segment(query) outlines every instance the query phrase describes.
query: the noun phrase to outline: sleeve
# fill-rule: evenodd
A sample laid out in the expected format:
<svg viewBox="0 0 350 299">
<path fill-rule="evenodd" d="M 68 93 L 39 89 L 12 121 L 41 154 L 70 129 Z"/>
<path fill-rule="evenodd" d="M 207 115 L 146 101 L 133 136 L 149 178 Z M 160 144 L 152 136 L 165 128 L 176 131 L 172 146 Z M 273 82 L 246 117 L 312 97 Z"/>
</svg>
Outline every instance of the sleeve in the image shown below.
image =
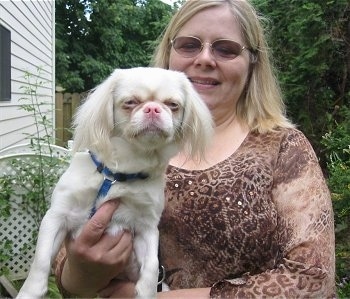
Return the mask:
<svg viewBox="0 0 350 299">
<path fill-rule="evenodd" d="M 210 298 L 253 298 L 262 297 L 271 298 L 275 297 L 284 298 L 335 298 L 335 253 L 334 220 L 330 195 L 328 188 L 314 151 L 305 136 L 297 130 L 291 130 L 282 140 L 274 174 L 274 186 L 272 192 L 272 199 L 276 205 L 278 216 L 278 237 L 282 252 L 282 258 L 273 269 L 254 275 L 246 273 L 240 278 L 219 281 L 212 286 L 210 293 Z"/>
<path fill-rule="evenodd" d="M 66 291 L 63 287 L 61 282 L 61 278 L 63 270 L 64 265 L 67 258 L 65 246 L 63 244 L 62 246 L 54 261 L 53 266 L 53 270 L 56 282 L 57 287 L 59 291 L 63 298 L 71 298 L 76 297 Z"/>
</svg>

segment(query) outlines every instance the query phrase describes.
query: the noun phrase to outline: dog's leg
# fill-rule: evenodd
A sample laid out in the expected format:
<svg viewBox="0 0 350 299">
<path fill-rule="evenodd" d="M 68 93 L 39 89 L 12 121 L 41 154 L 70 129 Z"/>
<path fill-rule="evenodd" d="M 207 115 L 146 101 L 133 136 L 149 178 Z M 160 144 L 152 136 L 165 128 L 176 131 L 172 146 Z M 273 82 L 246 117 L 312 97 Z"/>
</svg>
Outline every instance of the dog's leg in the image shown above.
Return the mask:
<svg viewBox="0 0 350 299">
<path fill-rule="evenodd" d="M 31 266 L 28 276 L 17 297 L 22 299 L 41 298 L 46 294 L 47 290 L 48 279 L 51 269 L 51 263 L 54 257 L 56 256 L 61 244 L 66 236 L 66 230 L 63 224 L 63 219 L 51 210 L 49 209 L 43 219 L 40 226 L 38 238 L 34 260 Z"/>
<path fill-rule="evenodd" d="M 137 259 L 140 265 L 140 274 L 139 279 L 136 284 L 137 298 L 156 298 L 158 275 L 158 244 L 159 234 L 157 228 L 148 230 L 147 229 L 140 233 L 136 234 L 134 242 L 134 246 L 136 254 Z"/>
</svg>

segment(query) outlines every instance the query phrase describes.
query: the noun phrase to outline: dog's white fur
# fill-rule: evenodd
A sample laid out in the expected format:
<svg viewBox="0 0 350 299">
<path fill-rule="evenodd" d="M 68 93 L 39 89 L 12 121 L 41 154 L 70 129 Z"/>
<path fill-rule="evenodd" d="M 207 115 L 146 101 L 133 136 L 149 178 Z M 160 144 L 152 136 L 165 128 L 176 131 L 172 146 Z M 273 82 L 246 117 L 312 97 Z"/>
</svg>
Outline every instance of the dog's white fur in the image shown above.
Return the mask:
<svg viewBox="0 0 350 299">
<path fill-rule="evenodd" d="M 119 198 L 121 202 L 108 228 L 108 233 L 115 234 L 124 228 L 134 233 L 134 252 L 137 262 L 139 273 L 129 273 L 129 277 L 135 280 L 138 297 L 155 297 L 158 274 L 158 231 L 157 227 L 164 205 L 165 170 L 171 157 L 182 149 L 187 151 L 190 157 L 201 157 L 212 135 L 212 122 L 210 112 L 201 100 L 184 74 L 173 71 L 155 68 L 136 68 L 123 70 L 118 69 L 91 93 L 79 110 L 75 119 L 74 154 L 70 166 L 60 179 L 53 193 L 51 205 L 41 223 L 34 261 L 29 274 L 17 298 L 39 298 L 44 296 L 47 291 L 47 280 L 50 272 L 51 264 L 67 234 L 76 237 L 88 219 L 89 213 L 104 177 L 98 172 L 88 153 L 81 151 L 89 149 L 109 168 L 114 172 L 136 173 L 141 172 L 149 174 L 149 179 L 124 182 L 118 182 L 113 185 L 105 198 L 98 198 L 97 207 L 107 200 Z"/>
</svg>

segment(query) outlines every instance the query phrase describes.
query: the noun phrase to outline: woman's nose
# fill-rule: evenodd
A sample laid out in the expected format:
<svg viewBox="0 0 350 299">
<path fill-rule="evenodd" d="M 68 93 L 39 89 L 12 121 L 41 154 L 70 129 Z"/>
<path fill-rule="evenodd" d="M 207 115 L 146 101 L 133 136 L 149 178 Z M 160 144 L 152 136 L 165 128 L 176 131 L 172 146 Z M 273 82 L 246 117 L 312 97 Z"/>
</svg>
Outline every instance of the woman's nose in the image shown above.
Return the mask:
<svg viewBox="0 0 350 299">
<path fill-rule="evenodd" d="M 210 66 L 214 67 L 216 64 L 216 60 L 211 49 L 211 47 L 209 43 L 204 43 L 203 46 L 202 50 L 197 56 L 194 63 L 199 64 L 206 66 L 210 65 Z"/>
</svg>

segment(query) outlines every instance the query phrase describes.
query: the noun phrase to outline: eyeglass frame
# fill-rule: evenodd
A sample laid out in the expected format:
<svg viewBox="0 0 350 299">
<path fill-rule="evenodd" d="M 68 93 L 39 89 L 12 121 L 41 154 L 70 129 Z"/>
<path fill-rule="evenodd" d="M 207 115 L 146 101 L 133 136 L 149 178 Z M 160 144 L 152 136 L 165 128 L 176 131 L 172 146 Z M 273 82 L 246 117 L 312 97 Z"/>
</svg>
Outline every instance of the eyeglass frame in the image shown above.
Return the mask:
<svg viewBox="0 0 350 299">
<path fill-rule="evenodd" d="M 200 55 L 204 48 L 205 44 L 208 44 L 210 49 L 211 53 L 215 59 L 223 61 L 228 61 L 233 60 L 239 56 L 240 56 L 243 51 L 246 50 L 250 51 L 251 50 L 247 47 L 233 40 L 229 39 L 217 39 L 210 43 L 211 42 L 204 42 L 198 37 L 192 36 L 188 35 L 190 36 L 178 36 L 170 40 L 170 44 L 176 53 L 185 58 L 195 58 L 199 55 Z M 174 42 L 177 38 L 181 38 L 182 37 L 187 38 L 192 38 L 200 42 L 201 46 L 199 51 L 196 55 L 192 56 L 185 56 L 182 54 L 178 52 L 174 46 Z M 214 50 L 212 46 L 215 42 L 219 42 L 217 41 L 229 41 L 238 44 L 240 47 L 240 52 L 233 58 L 227 58 L 220 56 L 214 54 Z"/>
</svg>

